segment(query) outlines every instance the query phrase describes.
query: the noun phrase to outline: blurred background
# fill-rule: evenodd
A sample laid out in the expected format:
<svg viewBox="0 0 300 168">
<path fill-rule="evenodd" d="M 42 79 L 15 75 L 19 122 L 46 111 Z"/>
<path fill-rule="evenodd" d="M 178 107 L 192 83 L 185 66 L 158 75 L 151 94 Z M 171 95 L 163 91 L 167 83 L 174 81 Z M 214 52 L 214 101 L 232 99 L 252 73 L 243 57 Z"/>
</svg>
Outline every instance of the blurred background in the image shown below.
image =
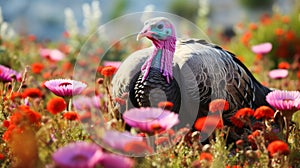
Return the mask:
<svg viewBox="0 0 300 168">
<path fill-rule="evenodd" d="M 254 22 L 258 20 L 263 13 L 270 14 L 275 10 L 285 14 L 291 11 L 295 0 L 209 0 L 142 0 L 99 0 L 99 5 L 101 18 L 99 18 L 100 24 L 104 24 L 116 17 L 135 12 L 141 12 L 145 10 L 149 10 L 169 12 L 183 17 L 191 21 L 203 26 L 207 29 L 215 31 L 221 31 L 229 37 L 233 35 L 232 27 L 240 22 L 245 21 Z M 62 40 L 62 35 L 65 30 L 65 9 L 70 8 L 73 12 L 79 28 L 83 26 L 84 15 L 83 8 L 83 4 L 92 2 L 92 0 L 61 0 L 57 1 L 47 0 L 1 0 L 0 5 L 2 9 L 3 20 L 9 23 L 18 34 L 34 34 L 38 40 Z"/>
</svg>

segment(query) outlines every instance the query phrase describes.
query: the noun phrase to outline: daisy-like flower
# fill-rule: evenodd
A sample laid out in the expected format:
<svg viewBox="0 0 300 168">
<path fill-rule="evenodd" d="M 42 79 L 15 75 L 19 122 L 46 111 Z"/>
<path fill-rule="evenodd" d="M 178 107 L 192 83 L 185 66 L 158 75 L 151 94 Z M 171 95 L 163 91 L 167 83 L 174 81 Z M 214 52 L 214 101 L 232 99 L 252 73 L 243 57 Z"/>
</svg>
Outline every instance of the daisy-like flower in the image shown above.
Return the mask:
<svg viewBox="0 0 300 168">
<path fill-rule="evenodd" d="M 135 141 L 136 142 L 141 142 L 143 141 L 143 137 L 132 135 L 131 133 L 127 132 L 122 132 L 111 130 L 106 130 L 103 137 L 102 138 L 103 142 L 113 148 L 119 150 L 123 150 L 125 146 L 127 143 Z"/>
<path fill-rule="evenodd" d="M 5 66 L 1 65 L 0 66 L 0 81 L 5 82 L 11 82 L 14 77 L 18 80 L 21 79 L 21 74 L 17 72 L 16 71 L 9 68 Z"/>
<path fill-rule="evenodd" d="M 288 70 L 284 69 L 276 69 L 269 71 L 269 74 L 268 74 L 270 78 L 275 79 L 282 79 L 287 77 L 288 75 Z"/>
<path fill-rule="evenodd" d="M 212 100 L 209 104 L 209 111 L 212 112 L 212 113 L 225 111 L 229 109 L 229 105 L 228 101 L 227 101 L 223 99 L 214 99 L 216 100 Z"/>
<path fill-rule="evenodd" d="M 261 119 L 261 118 L 265 119 L 269 119 L 274 118 L 274 110 L 271 108 L 267 106 L 262 106 L 258 107 L 255 111 L 254 116 L 256 119 Z"/>
<path fill-rule="evenodd" d="M 179 123 L 178 114 L 159 108 L 134 108 L 127 111 L 123 114 L 123 118 L 127 124 L 131 126 L 131 127 L 135 127 L 139 129 L 144 132 L 153 133 L 157 131 L 163 131 L 169 129 L 178 123 Z"/>
<path fill-rule="evenodd" d="M 263 43 L 256 45 L 252 46 L 251 49 L 255 54 L 265 54 L 269 53 L 272 49 L 272 44 L 267 42 L 268 43 Z"/>
<path fill-rule="evenodd" d="M 66 167 L 70 168 L 81 167 L 91 168 L 95 167 L 98 162 L 102 159 L 103 155 L 102 149 L 97 145 L 92 143 L 82 142 L 75 142 L 67 145 L 63 147 L 58 149 L 57 151 L 53 153 L 52 158 L 56 166 L 61 167 Z"/>
<path fill-rule="evenodd" d="M 288 140 L 289 134 L 289 123 L 291 119 L 293 114 L 297 111 L 300 110 L 300 92 L 298 91 L 288 91 L 276 90 L 271 92 L 266 96 L 266 98 L 267 102 L 276 109 L 280 111 L 281 115 L 284 116 L 285 123 L 286 129 L 286 141 Z"/>
<path fill-rule="evenodd" d="M 276 140 L 272 142 L 268 145 L 267 149 L 271 157 L 274 157 L 276 155 L 287 155 L 291 152 L 290 151 L 288 147 L 287 143 L 284 142 L 280 140 Z"/>
<path fill-rule="evenodd" d="M 46 58 L 52 61 L 58 61 L 62 60 L 65 56 L 62 52 L 56 49 L 53 49 L 41 48 L 39 52 L 40 52 L 41 57 Z"/>
<path fill-rule="evenodd" d="M 68 97 L 80 94 L 87 86 L 86 84 L 79 81 L 77 81 L 69 79 L 54 79 L 52 80 L 46 81 L 44 84 L 48 89 L 56 95 L 62 97 Z"/>
<path fill-rule="evenodd" d="M 267 102 L 272 106 L 278 110 L 287 112 L 288 111 L 295 112 L 298 110 L 300 110 L 300 92 L 298 91 L 292 91 L 280 90 L 276 90 L 271 92 L 266 96 L 266 98 Z"/>
</svg>

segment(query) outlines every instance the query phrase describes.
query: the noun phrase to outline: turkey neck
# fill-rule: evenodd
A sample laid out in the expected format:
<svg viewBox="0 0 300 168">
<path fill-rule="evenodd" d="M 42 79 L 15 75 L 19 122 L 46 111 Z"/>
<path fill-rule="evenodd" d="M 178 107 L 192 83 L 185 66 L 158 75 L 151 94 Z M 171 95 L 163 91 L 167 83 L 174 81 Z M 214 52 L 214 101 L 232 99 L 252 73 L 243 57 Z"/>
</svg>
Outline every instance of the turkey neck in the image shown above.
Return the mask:
<svg viewBox="0 0 300 168">
<path fill-rule="evenodd" d="M 142 67 L 141 70 L 144 74 L 142 81 L 144 81 L 147 77 L 149 73 L 151 67 L 154 68 L 160 69 L 160 71 L 165 78 L 168 83 L 170 83 L 170 80 L 173 79 L 173 75 L 172 70 L 174 51 L 175 53 L 176 38 L 173 36 L 165 40 L 161 40 L 151 39 L 155 48 L 152 54 L 147 60 Z"/>
</svg>

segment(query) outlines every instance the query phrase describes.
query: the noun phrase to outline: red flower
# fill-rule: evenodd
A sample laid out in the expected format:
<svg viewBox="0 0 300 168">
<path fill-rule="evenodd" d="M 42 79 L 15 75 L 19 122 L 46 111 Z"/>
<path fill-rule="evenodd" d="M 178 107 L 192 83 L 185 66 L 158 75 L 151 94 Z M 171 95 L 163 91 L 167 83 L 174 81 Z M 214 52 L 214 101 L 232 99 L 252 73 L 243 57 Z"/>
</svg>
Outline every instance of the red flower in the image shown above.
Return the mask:
<svg viewBox="0 0 300 168">
<path fill-rule="evenodd" d="M 32 110 L 27 106 L 22 105 L 22 106 L 19 107 L 19 111 L 20 109 L 22 113 L 23 112 L 32 124 L 39 124 L 39 123 L 41 119 L 41 114 Z"/>
<path fill-rule="evenodd" d="M 36 98 L 40 97 L 39 98 L 43 96 L 42 91 L 37 88 L 27 88 L 23 91 L 22 96 L 24 98 L 29 97 L 34 98 Z"/>
<path fill-rule="evenodd" d="M 267 106 L 261 106 L 255 110 L 254 117 L 257 119 L 262 119 L 260 118 L 269 119 L 274 118 L 274 110 Z"/>
<path fill-rule="evenodd" d="M 55 115 L 56 114 L 63 111 L 67 106 L 67 105 L 63 98 L 59 97 L 55 97 L 48 101 L 47 106 L 47 110 L 51 113 Z"/>
<path fill-rule="evenodd" d="M 131 141 L 127 143 L 126 143 L 123 149 L 126 152 L 136 154 L 147 153 L 151 153 L 152 151 L 152 150 L 145 142 L 141 141 Z"/>
<path fill-rule="evenodd" d="M 254 110 L 250 108 L 244 108 L 240 109 L 236 112 L 234 116 L 237 118 L 243 118 L 247 116 L 247 117 L 255 115 L 254 114 Z"/>
<path fill-rule="evenodd" d="M 228 101 L 227 101 L 223 99 L 216 99 L 212 101 L 209 104 L 209 111 L 213 113 L 218 112 L 225 111 L 229 109 L 229 105 Z"/>
<path fill-rule="evenodd" d="M 4 160 L 5 157 L 4 154 L 0 153 L 0 160 Z"/>
<path fill-rule="evenodd" d="M 268 145 L 267 149 L 269 152 L 271 157 L 275 156 L 276 154 L 283 155 L 288 155 L 290 153 L 287 143 L 284 142 L 280 140 L 276 140 L 272 142 Z"/>
<path fill-rule="evenodd" d="M 7 128 L 9 127 L 10 123 L 8 120 L 4 120 L 2 125 Z"/>
<path fill-rule="evenodd" d="M 18 92 L 13 92 L 11 95 L 10 99 L 13 101 L 17 98 L 22 98 L 22 94 Z"/>
<path fill-rule="evenodd" d="M 31 65 L 31 69 L 34 74 L 40 74 L 41 72 L 44 68 L 44 64 L 37 62 L 32 64 Z"/>
<path fill-rule="evenodd" d="M 206 116 L 204 117 L 198 118 L 196 121 L 194 126 L 196 130 L 205 132 L 209 132 L 213 129 L 222 129 L 223 127 L 223 123 L 222 119 L 218 116 Z"/>
<path fill-rule="evenodd" d="M 71 112 L 67 112 L 63 114 L 63 116 L 65 119 L 73 121 L 74 120 L 79 120 L 79 117 L 77 113 L 72 111 Z"/>
<path fill-rule="evenodd" d="M 258 26 L 256 25 L 258 24 L 252 23 L 249 24 L 249 29 L 253 31 L 256 30 L 257 30 Z"/>
<path fill-rule="evenodd" d="M 17 133 L 22 131 L 22 128 L 24 124 L 29 124 L 27 123 L 39 125 L 41 120 L 41 116 L 39 113 L 35 112 L 28 107 L 29 106 L 21 105 L 16 110 L 10 117 L 10 121 L 9 122 L 5 120 L 7 122 L 6 125 L 7 129 L 2 136 L 2 138 L 4 141 L 8 141 L 11 139 L 11 135 L 15 133 L 17 130 Z M 5 124 L 4 122 L 3 124 Z"/>
<path fill-rule="evenodd" d="M 241 38 L 241 42 L 246 46 L 248 46 L 249 42 L 249 41 L 252 37 L 252 34 L 249 32 L 245 32 L 243 36 Z"/>
<path fill-rule="evenodd" d="M 274 30 L 276 31 L 274 33 L 276 34 L 274 35 L 281 36 L 284 34 L 284 30 L 280 28 L 278 28 Z"/>
<path fill-rule="evenodd" d="M 63 63 L 62 68 L 64 71 L 68 71 L 72 69 L 73 67 L 72 63 L 68 62 L 64 62 L 66 63 Z"/>
<path fill-rule="evenodd" d="M 200 155 L 200 160 L 206 160 L 210 162 L 212 161 L 213 157 L 211 153 L 206 152 L 202 152 Z"/>
<path fill-rule="evenodd" d="M 117 68 L 112 66 L 108 66 L 104 67 L 101 71 L 101 74 L 106 77 L 110 77 L 111 76 L 116 72 Z"/>
<path fill-rule="evenodd" d="M 159 108 L 165 109 L 171 111 L 174 105 L 172 102 L 166 101 L 162 101 L 164 102 L 159 102 L 158 105 Z"/>
<path fill-rule="evenodd" d="M 287 62 L 280 62 L 278 65 L 278 69 L 289 69 L 290 68 L 290 64 Z"/>
<path fill-rule="evenodd" d="M 230 119 L 230 120 L 236 127 L 241 128 L 245 125 L 244 124 L 243 121 L 238 118 L 234 116 L 233 115 Z"/>
<path fill-rule="evenodd" d="M 290 20 L 289 16 L 283 16 L 282 18 L 282 22 L 285 23 L 289 23 L 290 21 Z"/>
</svg>

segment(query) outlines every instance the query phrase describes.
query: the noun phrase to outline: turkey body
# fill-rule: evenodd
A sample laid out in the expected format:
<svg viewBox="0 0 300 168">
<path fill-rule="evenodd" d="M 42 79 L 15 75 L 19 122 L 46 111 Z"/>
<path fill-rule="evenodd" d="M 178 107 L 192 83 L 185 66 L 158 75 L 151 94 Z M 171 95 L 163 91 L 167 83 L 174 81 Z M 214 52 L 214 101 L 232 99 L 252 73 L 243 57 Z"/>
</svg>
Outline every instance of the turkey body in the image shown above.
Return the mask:
<svg viewBox="0 0 300 168">
<path fill-rule="evenodd" d="M 209 115 L 208 106 L 209 102 L 215 99 L 226 99 L 229 103 L 229 110 L 223 113 L 224 124 L 230 124 L 230 117 L 239 109 L 245 107 L 249 107 L 254 109 L 262 105 L 268 105 L 265 99 L 266 94 L 271 91 L 262 85 L 256 80 L 248 69 L 231 53 L 215 45 L 199 39 L 178 39 L 176 43 L 176 48 L 173 60 L 173 80 L 175 81 L 168 84 L 160 74 L 160 70 L 155 70 L 151 69 L 149 74 L 146 80 L 142 82 L 141 68 L 149 56 L 153 53 L 154 47 L 147 48 L 137 51 L 129 56 L 121 65 L 115 75 L 112 81 L 113 85 L 113 96 L 120 97 L 125 93 L 129 93 L 129 108 L 133 107 L 158 106 L 154 103 L 150 103 L 151 99 L 157 99 L 156 103 L 161 99 L 170 101 L 174 103 L 174 111 L 179 112 L 181 123 L 193 125 L 195 120 L 199 117 Z M 160 94 L 161 96 L 151 98 L 150 91 L 156 89 L 160 91 L 156 96 Z"/>
</svg>

